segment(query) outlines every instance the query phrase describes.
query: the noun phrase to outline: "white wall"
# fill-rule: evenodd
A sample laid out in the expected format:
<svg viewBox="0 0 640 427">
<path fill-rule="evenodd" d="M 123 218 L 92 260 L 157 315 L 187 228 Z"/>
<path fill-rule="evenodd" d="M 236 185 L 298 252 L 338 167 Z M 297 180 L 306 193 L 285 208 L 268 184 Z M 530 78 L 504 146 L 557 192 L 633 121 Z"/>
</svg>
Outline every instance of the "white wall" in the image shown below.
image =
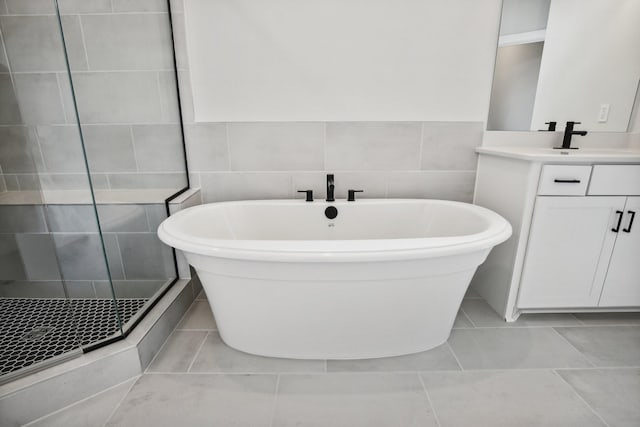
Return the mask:
<svg viewBox="0 0 640 427">
<path fill-rule="evenodd" d="M 195 119 L 200 122 L 223 121 L 375 121 L 380 120 L 485 121 L 487 116 L 500 13 L 500 0 L 469 1 L 459 0 L 185 0 L 187 44 L 194 99 Z"/>
<path fill-rule="evenodd" d="M 487 125 L 487 130 L 501 130 L 524 131 L 529 130 L 530 126 L 543 48 L 543 42 L 500 47 L 497 54 L 489 114 Z"/>
<path fill-rule="evenodd" d="M 628 126 L 637 86 L 640 79 L 640 0 L 553 0 L 551 4 L 537 94 L 533 114 L 531 129 L 542 129 L 545 122 L 552 120 L 561 123 L 569 120 L 582 121 L 580 128 L 592 131 L 626 131 Z M 600 104 L 610 104 L 609 122 L 597 123 Z"/>
<path fill-rule="evenodd" d="M 504 0 L 503 4 L 500 34 L 505 35 L 540 30 L 545 29 L 546 27 L 550 4 L 551 0 Z"/>
</svg>

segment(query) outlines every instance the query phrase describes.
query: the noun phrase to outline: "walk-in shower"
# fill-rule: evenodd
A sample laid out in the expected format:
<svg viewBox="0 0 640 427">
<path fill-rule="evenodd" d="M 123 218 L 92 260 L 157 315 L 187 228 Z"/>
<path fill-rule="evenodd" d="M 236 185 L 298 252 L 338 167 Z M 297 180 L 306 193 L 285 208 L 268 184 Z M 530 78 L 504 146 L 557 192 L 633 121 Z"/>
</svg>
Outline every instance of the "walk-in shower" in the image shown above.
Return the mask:
<svg viewBox="0 0 640 427">
<path fill-rule="evenodd" d="M 175 255 L 157 239 L 155 229 L 167 215 L 167 201 L 188 186 L 177 84 L 169 2 L 1 0 L 0 6 L 0 383 L 86 351 L 123 336 L 177 277 Z"/>
</svg>

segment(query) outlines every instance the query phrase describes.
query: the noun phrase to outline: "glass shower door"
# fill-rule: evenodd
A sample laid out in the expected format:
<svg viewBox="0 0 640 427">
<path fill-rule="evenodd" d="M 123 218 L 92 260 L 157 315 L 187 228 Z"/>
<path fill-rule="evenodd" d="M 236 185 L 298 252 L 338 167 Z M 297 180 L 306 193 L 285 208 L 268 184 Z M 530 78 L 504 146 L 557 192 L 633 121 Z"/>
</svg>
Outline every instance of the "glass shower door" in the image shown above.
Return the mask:
<svg viewBox="0 0 640 427">
<path fill-rule="evenodd" d="M 0 383 L 30 371 L 81 353 L 84 349 L 121 332 L 120 314 L 113 294 L 108 263 L 96 211 L 96 207 L 75 107 L 60 19 L 55 2 L 2 2 L 0 9 L 0 327 Z"/>
</svg>

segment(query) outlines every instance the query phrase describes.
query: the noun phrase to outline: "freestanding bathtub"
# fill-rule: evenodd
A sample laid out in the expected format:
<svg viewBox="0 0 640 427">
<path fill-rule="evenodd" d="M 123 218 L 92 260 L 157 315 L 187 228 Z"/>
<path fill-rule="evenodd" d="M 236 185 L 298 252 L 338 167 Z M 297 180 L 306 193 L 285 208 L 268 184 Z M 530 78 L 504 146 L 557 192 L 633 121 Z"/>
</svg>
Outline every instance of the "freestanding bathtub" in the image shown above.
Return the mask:
<svg viewBox="0 0 640 427">
<path fill-rule="evenodd" d="M 266 356 L 307 359 L 349 359 L 394 356 L 424 351 L 444 343 L 448 338 L 463 297 L 476 269 L 486 258 L 492 247 L 506 240 L 511 234 L 511 225 L 499 215 L 482 207 L 460 202 L 410 199 L 367 199 L 354 202 L 340 201 L 335 202 L 291 200 L 211 203 L 186 209 L 166 219 L 157 230 L 161 241 L 184 252 L 188 261 L 197 271 L 213 311 L 221 337 L 231 347 L 249 353 Z M 328 204 L 337 207 L 338 215 L 333 221 L 324 216 Z"/>
</svg>

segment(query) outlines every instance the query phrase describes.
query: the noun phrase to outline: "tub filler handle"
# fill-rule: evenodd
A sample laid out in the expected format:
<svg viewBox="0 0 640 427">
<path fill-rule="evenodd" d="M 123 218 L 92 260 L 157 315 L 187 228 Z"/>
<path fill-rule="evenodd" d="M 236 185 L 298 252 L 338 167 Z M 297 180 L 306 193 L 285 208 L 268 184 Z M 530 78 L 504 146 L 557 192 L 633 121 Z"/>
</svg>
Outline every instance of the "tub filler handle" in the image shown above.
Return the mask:
<svg viewBox="0 0 640 427">
<path fill-rule="evenodd" d="M 348 192 L 348 197 L 347 201 L 352 202 L 356 201 L 355 200 L 355 193 L 362 193 L 365 191 L 361 190 L 357 190 L 349 189 Z"/>
<path fill-rule="evenodd" d="M 313 190 L 299 190 L 296 192 L 301 193 L 306 193 L 306 202 L 312 202 L 314 201 L 313 196 Z"/>
</svg>

